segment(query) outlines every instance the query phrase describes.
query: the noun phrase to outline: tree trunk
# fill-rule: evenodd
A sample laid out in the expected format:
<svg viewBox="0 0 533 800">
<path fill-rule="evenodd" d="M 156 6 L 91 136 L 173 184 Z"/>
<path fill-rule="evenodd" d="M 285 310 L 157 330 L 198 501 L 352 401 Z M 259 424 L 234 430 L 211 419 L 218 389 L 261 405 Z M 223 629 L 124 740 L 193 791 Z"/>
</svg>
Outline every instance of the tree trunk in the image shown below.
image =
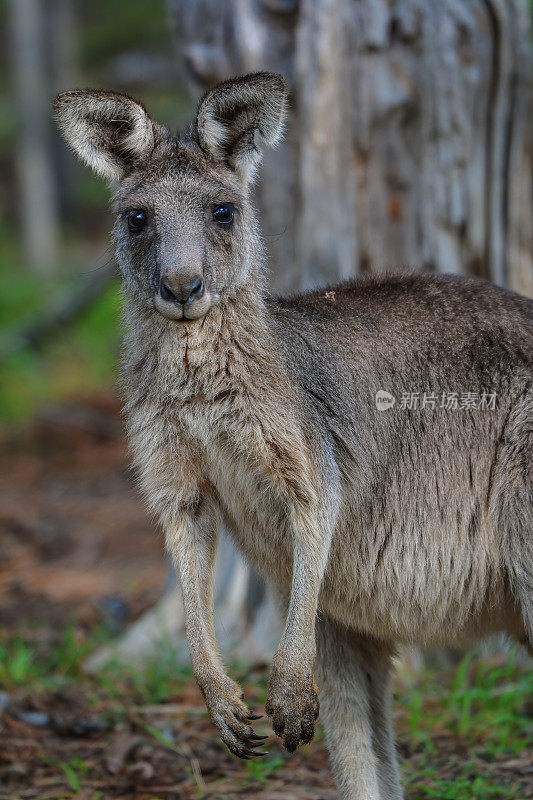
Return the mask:
<svg viewBox="0 0 533 800">
<path fill-rule="evenodd" d="M 532 296 L 533 292 L 531 167 L 532 163 L 531 106 L 528 0 L 227 0 L 168 0 L 178 39 L 178 50 L 195 94 L 229 75 L 260 69 L 283 71 L 292 86 L 291 111 L 286 145 L 267 157 L 257 197 L 277 289 L 300 288 L 361 273 L 400 267 L 480 275 Z"/>
<path fill-rule="evenodd" d="M 30 268 L 41 271 L 47 271 L 57 267 L 59 234 L 58 227 L 58 215 L 53 154 L 49 132 L 51 91 L 48 83 L 44 33 L 45 27 L 42 0 L 11 0 L 11 56 L 15 98 L 20 121 L 20 132 L 17 155 L 19 178 L 21 226 L 25 260 Z"/>
<path fill-rule="evenodd" d="M 291 86 L 291 106 L 284 146 L 266 154 L 256 194 L 275 290 L 296 290 L 364 273 L 399 268 L 477 274 L 533 296 L 531 163 L 532 141 L 527 113 L 530 102 L 528 8 L 526 0 L 220 0 L 167 0 L 180 63 L 195 97 L 227 76 L 265 69 L 282 72 Z M 280 629 L 273 621 L 271 600 L 238 560 L 227 537 L 220 550 L 216 598 L 226 646 L 242 637 L 241 652 L 267 655 Z M 171 618 L 173 633 L 182 629 L 179 614 Z M 140 652 L 130 639 L 128 655 Z M 165 598 L 160 607 L 168 612 L 169 603 Z"/>
<path fill-rule="evenodd" d="M 44 34 L 46 38 L 48 67 L 50 71 L 50 99 L 59 92 L 70 86 L 76 87 L 84 84 L 80 68 L 80 54 L 79 19 L 80 11 L 79 4 L 66 0 L 46 0 L 46 26 Z M 55 136 L 53 140 L 54 173 L 61 176 L 57 189 L 61 218 L 68 222 L 79 220 L 80 209 L 73 200 L 76 195 L 75 186 L 79 179 L 79 168 L 59 137 Z"/>
</svg>

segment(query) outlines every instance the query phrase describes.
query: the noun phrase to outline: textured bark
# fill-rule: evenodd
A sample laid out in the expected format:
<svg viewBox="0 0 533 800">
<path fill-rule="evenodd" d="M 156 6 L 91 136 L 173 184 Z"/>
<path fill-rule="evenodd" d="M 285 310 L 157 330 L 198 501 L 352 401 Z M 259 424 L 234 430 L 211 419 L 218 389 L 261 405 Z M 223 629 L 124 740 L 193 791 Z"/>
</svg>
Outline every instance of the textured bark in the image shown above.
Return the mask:
<svg viewBox="0 0 533 800">
<path fill-rule="evenodd" d="M 21 237 L 26 264 L 33 270 L 48 272 L 56 268 L 58 260 L 59 225 L 56 187 L 54 176 L 53 150 L 51 145 L 49 100 L 51 92 L 48 83 L 43 35 L 45 16 L 42 0 L 10 0 L 10 18 L 11 26 L 10 49 L 14 97 L 20 124 L 16 155 L 19 177 Z"/>
<path fill-rule="evenodd" d="M 230 75 L 260 69 L 283 71 L 292 86 L 292 109 L 285 146 L 268 155 L 257 196 L 277 289 L 303 287 L 360 273 L 404 266 L 440 272 L 474 273 L 531 295 L 533 291 L 531 162 L 532 138 L 528 110 L 531 101 L 528 3 L 524 0 L 226 0 L 169 0 L 180 57 L 195 94 Z"/>
</svg>

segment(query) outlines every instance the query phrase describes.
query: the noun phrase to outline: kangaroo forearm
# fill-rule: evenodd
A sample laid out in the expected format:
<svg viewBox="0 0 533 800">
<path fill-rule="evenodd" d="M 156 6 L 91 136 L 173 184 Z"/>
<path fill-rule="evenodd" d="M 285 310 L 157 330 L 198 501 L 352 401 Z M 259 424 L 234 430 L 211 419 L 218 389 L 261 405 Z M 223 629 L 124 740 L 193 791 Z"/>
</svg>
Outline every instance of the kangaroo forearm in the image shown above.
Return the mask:
<svg viewBox="0 0 533 800">
<path fill-rule="evenodd" d="M 213 627 L 211 599 L 205 585 L 207 577 L 201 567 L 201 561 L 194 562 L 190 559 L 190 549 L 187 555 L 178 559 L 178 572 L 182 589 L 186 634 L 194 673 L 198 681 L 202 686 L 220 672 L 223 672 L 223 666 L 215 636 Z"/>
<path fill-rule="evenodd" d="M 180 523 L 167 529 L 167 546 L 171 553 L 179 575 L 182 589 L 186 631 L 194 673 L 204 697 L 211 719 L 218 728 L 223 740 L 231 751 L 240 757 L 247 758 L 253 755 L 254 735 L 249 723 L 251 712 L 243 700 L 242 688 L 226 674 L 214 634 L 212 607 L 212 578 L 220 516 L 216 502 L 210 497 L 205 497 L 190 511 L 180 517 Z"/>
<path fill-rule="evenodd" d="M 293 575 L 288 613 L 284 631 L 272 664 L 266 708 L 267 712 L 272 718 L 274 731 L 284 739 L 285 746 L 291 751 L 295 749 L 300 741 L 307 742 L 312 738 L 315 719 L 318 713 L 317 687 L 314 682 L 312 672 L 316 654 L 315 633 L 315 620 L 321 583 L 326 565 L 330 542 L 329 529 L 324 525 L 321 531 L 317 516 L 308 519 L 306 527 L 299 527 L 294 532 Z"/>
<path fill-rule="evenodd" d="M 291 651 L 302 660 L 312 661 L 315 655 L 314 626 L 320 588 L 321 578 L 318 574 L 312 575 L 303 575 L 307 563 L 303 560 L 295 564 L 288 611 L 282 636 L 277 651 Z"/>
<path fill-rule="evenodd" d="M 278 651 L 289 651 L 301 660 L 313 661 L 315 654 L 315 621 L 320 590 L 327 562 L 331 538 L 327 524 L 321 524 L 317 515 L 303 523 L 294 533 L 293 573 L 289 605 L 286 622 Z"/>
<path fill-rule="evenodd" d="M 207 498 L 202 498 L 198 507 L 192 512 L 181 514 L 180 522 L 167 531 L 167 545 L 179 575 L 183 599 L 186 633 L 194 672 L 200 684 L 211 679 L 213 675 L 224 671 L 214 632 L 212 602 L 212 579 L 214 559 L 217 543 L 219 518 L 214 504 Z"/>
</svg>

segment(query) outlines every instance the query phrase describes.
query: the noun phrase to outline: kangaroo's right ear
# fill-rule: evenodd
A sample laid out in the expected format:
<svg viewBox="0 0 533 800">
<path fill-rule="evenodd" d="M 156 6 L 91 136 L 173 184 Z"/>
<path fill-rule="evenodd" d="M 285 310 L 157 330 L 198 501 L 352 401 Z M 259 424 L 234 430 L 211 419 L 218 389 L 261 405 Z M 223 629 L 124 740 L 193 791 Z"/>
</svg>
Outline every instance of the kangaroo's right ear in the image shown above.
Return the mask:
<svg viewBox="0 0 533 800">
<path fill-rule="evenodd" d="M 77 90 L 60 93 L 55 99 L 54 110 L 58 125 L 67 143 L 78 156 L 99 175 L 113 181 L 119 180 L 129 170 L 147 161 L 154 147 L 154 129 L 151 119 L 142 105 L 126 95 L 99 90 Z"/>
<path fill-rule="evenodd" d="M 201 148 L 215 160 L 225 162 L 247 182 L 251 179 L 260 160 L 259 144 L 263 143 L 272 146 L 278 142 L 282 133 L 287 103 L 287 86 L 282 76 L 274 73 L 260 72 L 231 79 L 217 85 L 204 96 L 199 103 L 195 125 L 197 138 Z"/>
</svg>

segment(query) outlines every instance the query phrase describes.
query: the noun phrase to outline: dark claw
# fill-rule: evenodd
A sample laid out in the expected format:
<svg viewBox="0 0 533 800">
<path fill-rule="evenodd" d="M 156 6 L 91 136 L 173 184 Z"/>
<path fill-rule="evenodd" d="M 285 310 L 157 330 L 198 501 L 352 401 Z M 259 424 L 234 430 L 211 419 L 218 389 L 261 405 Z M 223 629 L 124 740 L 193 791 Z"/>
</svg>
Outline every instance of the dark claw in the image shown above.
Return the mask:
<svg viewBox="0 0 533 800">
<path fill-rule="evenodd" d="M 254 752 L 254 756 L 261 757 L 269 755 L 269 753 L 267 752 L 256 752 L 258 751 Z"/>
<path fill-rule="evenodd" d="M 254 733 L 248 738 L 255 741 L 264 740 L 268 738 L 268 735 L 262 736 L 264 735 L 258 735 Z"/>
<path fill-rule="evenodd" d="M 255 741 L 249 741 L 248 743 L 248 747 L 251 748 L 257 748 L 263 746 L 263 741 L 253 742 Z"/>
<path fill-rule="evenodd" d="M 301 739 L 302 743 L 306 744 L 310 742 L 314 735 L 314 725 L 311 719 L 308 716 L 302 723 Z"/>
<path fill-rule="evenodd" d="M 245 719 L 251 720 L 253 721 L 258 720 L 263 718 L 263 715 L 250 715 Z"/>
<path fill-rule="evenodd" d="M 306 731 L 302 733 L 302 738 L 301 740 L 303 744 L 309 744 L 313 738 L 314 734 L 314 730 L 306 730 Z"/>
</svg>

